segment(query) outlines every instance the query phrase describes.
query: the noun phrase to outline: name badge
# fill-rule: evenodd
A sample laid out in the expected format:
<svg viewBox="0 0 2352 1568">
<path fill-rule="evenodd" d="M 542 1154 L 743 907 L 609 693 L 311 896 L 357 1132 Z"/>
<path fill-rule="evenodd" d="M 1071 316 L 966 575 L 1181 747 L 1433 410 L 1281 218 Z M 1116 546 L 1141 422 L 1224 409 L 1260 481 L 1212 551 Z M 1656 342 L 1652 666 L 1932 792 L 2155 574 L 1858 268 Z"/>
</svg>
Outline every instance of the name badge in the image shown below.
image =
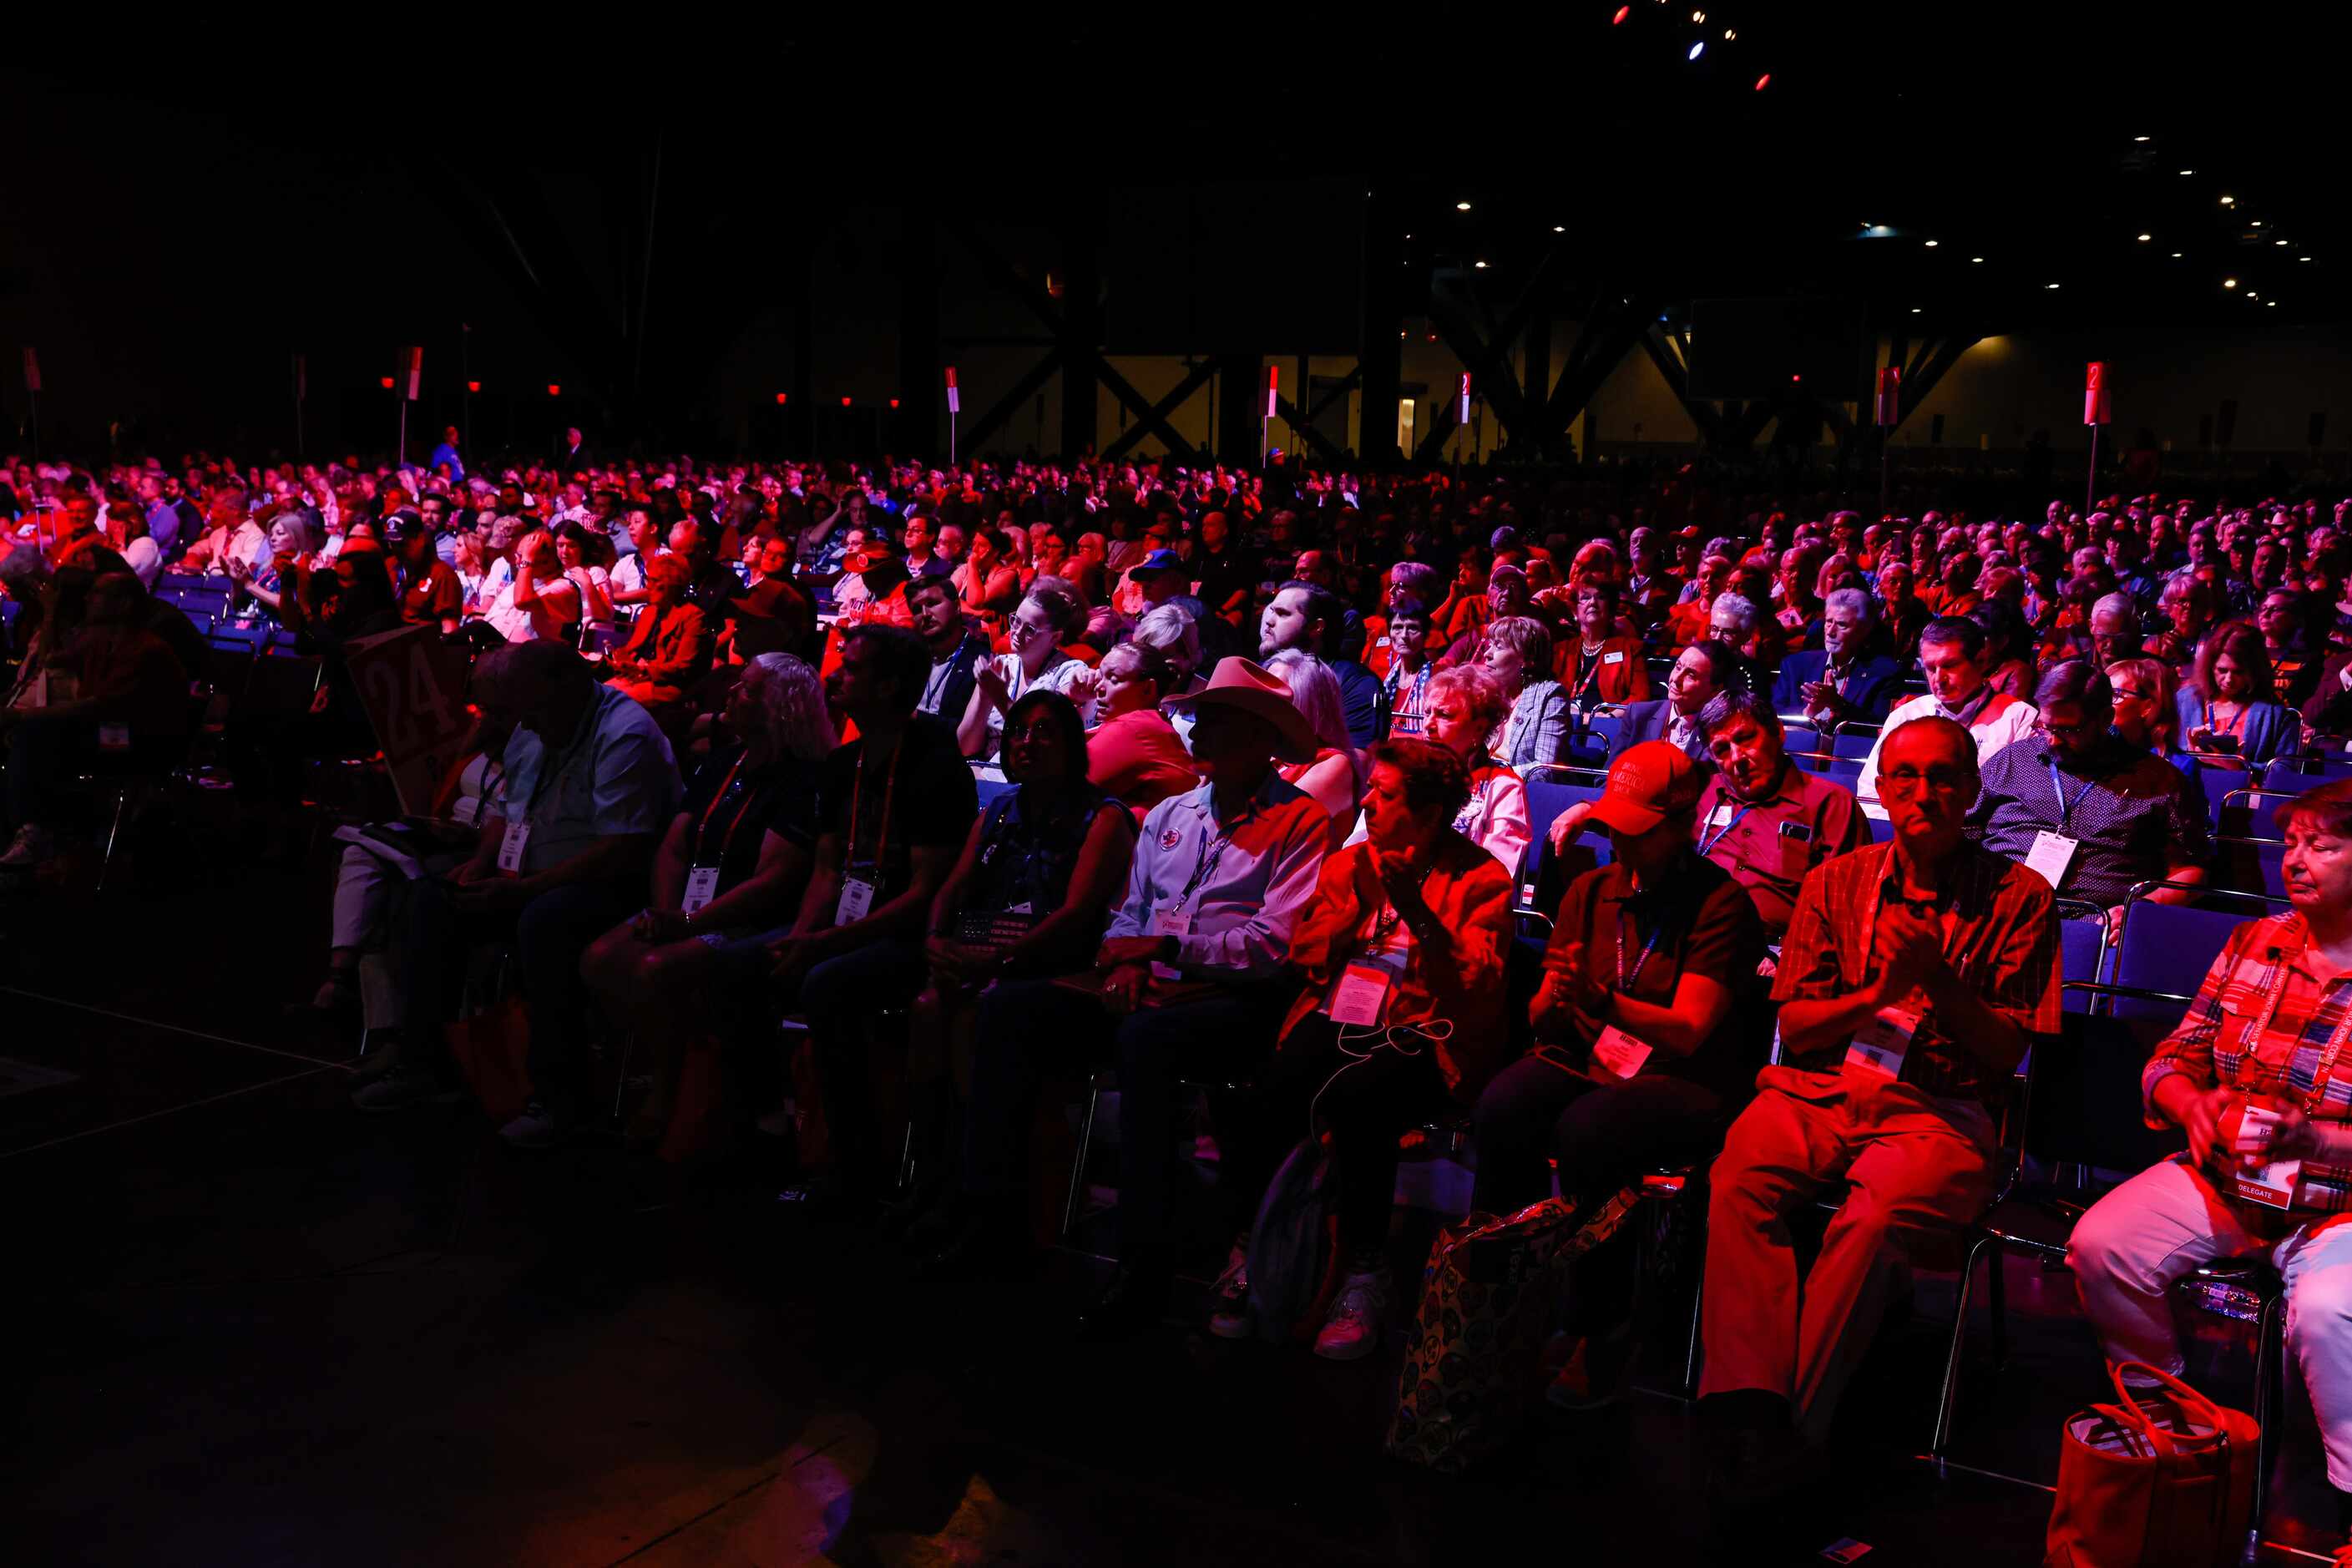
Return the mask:
<svg viewBox="0 0 2352 1568">
<path fill-rule="evenodd" d="M 681 905 L 683 913 L 692 915 L 709 904 L 717 895 L 720 873 L 719 867 L 697 867 L 689 868 Z"/>
<path fill-rule="evenodd" d="M 1880 1007 L 1874 1018 L 1856 1030 L 1843 1063 L 1843 1073 L 1851 1079 L 1895 1080 L 1900 1078 L 1906 1056 L 1920 1022 L 1919 1014 L 1893 1006 Z"/>
<path fill-rule="evenodd" d="M 2032 848 L 2024 863 L 2028 868 L 2039 874 L 2055 889 L 2061 887 L 2079 843 L 2078 839 L 2046 830 L 2037 833 Z"/>
<path fill-rule="evenodd" d="M 1636 1076 L 1652 1054 L 1653 1047 L 1614 1026 L 1605 1026 L 1592 1047 L 1592 1058 L 1595 1064 L 1621 1079 L 1630 1079 Z"/>
<path fill-rule="evenodd" d="M 1376 964 L 1350 962 L 1335 983 L 1325 1010 L 1337 1024 L 1373 1026 L 1381 1024 L 1391 978 L 1389 970 Z"/>
<path fill-rule="evenodd" d="M 129 751 L 131 742 L 130 726 L 119 723 L 101 723 L 98 728 L 98 743 L 102 751 Z"/>
<path fill-rule="evenodd" d="M 853 878 L 843 881 L 836 907 L 835 926 L 848 925 L 865 918 L 872 905 L 876 890 L 874 883 Z"/>
<path fill-rule="evenodd" d="M 2238 1168 L 2232 1172 L 2234 1192 L 2241 1200 L 2282 1210 L 2292 1207 L 2303 1164 L 2301 1159 L 2271 1162 L 2252 1169 Z M 2281 1118 L 2273 1109 L 2249 1103 L 2242 1108 L 2231 1144 L 2233 1153 L 2258 1153 L 2269 1146 L 2272 1131 Z"/>
<path fill-rule="evenodd" d="M 1165 909 L 1154 911 L 1150 934 L 1157 936 L 1168 936 L 1181 939 L 1191 934 L 1192 918 L 1188 911 L 1178 909 Z"/>
<path fill-rule="evenodd" d="M 481 797 L 470 797 L 461 796 L 452 804 L 452 819 L 462 826 L 470 827 L 477 825 L 480 817 L 483 802 Z"/>
<path fill-rule="evenodd" d="M 1621 665 L 1626 657 L 1622 649 L 1605 653 L 1600 662 L 1604 666 Z"/>
<path fill-rule="evenodd" d="M 1708 829 L 1719 831 L 1727 827 L 1734 815 L 1734 805 L 1727 800 L 1719 803 L 1709 816 L 1706 826 Z"/>
<path fill-rule="evenodd" d="M 530 827 L 527 822 L 514 821 L 507 824 L 496 863 L 501 871 L 520 874 Z"/>
</svg>

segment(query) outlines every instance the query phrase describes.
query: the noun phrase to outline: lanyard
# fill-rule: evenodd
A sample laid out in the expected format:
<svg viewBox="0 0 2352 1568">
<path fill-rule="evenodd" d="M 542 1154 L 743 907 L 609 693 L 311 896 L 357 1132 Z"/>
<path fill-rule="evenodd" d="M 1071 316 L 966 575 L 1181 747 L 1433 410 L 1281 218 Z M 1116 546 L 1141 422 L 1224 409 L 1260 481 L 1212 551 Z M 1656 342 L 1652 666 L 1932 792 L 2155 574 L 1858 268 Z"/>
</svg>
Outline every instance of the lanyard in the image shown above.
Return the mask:
<svg viewBox="0 0 2352 1568">
<path fill-rule="evenodd" d="M 743 757 L 740 752 L 726 778 L 706 809 L 696 829 L 694 864 L 700 864 L 710 820 L 736 785 L 742 768 Z M 731 848 L 732 840 L 758 795 L 756 789 L 747 788 L 742 793 L 742 801 L 726 831 L 717 858 L 717 863 L 723 864 Z"/>
<path fill-rule="evenodd" d="M 2323 1103 L 2335 1068 L 2347 1040 L 2352 1038 L 2352 1002 L 2347 1002 L 2343 1015 L 2328 1038 L 2315 1070 L 2313 1086 L 2304 1096 L 2304 1109 L 2307 1113 Z M 2290 964 L 2283 954 L 2273 964 L 2260 1033 L 2268 1034 L 2283 1004 Z M 2339 981 L 2352 976 L 2340 975 L 2320 984 L 2320 1000 L 2323 1004 L 2330 988 Z M 2291 1068 L 2292 1046 L 2286 1066 Z M 2294 1043 L 2299 1047 L 2302 1037 L 2299 1033 Z"/>
<path fill-rule="evenodd" d="M 1213 874 L 1225 847 L 1231 840 L 1231 834 L 1218 833 L 1204 846 L 1192 876 L 1181 892 L 1174 907 L 1179 912 L 1186 908 L 1194 895 Z"/>
<path fill-rule="evenodd" d="M 1751 801 L 1743 805 L 1718 830 L 1710 837 L 1703 837 L 1697 847 L 1696 853 L 1703 858 L 1707 857 L 1754 807 L 1757 803 Z"/>
<path fill-rule="evenodd" d="M 2072 811 L 2089 791 L 2095 781 L 2088 778 L 2084 779 L 2071 802 L 2066 797 L 2058 767 L 2053 759 L 2048 763 L 2055 796 L 2060 808 L 2058 829 L 2062 835 L 2066 832 Z"/>
<path fill-rule="evenodd" d="M 1601 654 L 1607 651 L 1605 646 L 1601 649 L 1595 650 L 1588 656 L 1580 642 L 1578 652 L 1580 666 L 1580 676 L 1573 694 L 1580 699 L 1595 688 L 1600 668 Z"/>
<path fill-rule="evenodd" d="M 867 863 L 878 871 L 883 861 L 895 792 L 895 783 L 898 761 L 905 743 L 903 736 L 894 750 L 887 780 L 882 818 L 872 860 Z M 859 863 L 856 858 L 857 846 L 856 828 L 859 806 L 862 796 L 862 775 L 866 749 L 861 744 L 854 779 L 848 837 L 845 851 L 845 864 L 854 867 Z"/>
<path fill-rule="evenodd" d="M 2202 700 L 2204 728 L 2210 732 L 2223 734 L 2242 735 L 2252 702 L 2240 704 L 2236 713 L 2229 725 L 2219 731 L 2215 731 L 2213 725 L 2213 709 L 2210 700 Z"/>
<path fill-rule="evenodd" d="M 1616 991 L 1629 995 L 1643 969 L 1660 943 L 1664 929 L 1663 921 L 1654 930 L 1636 959 L 1632 973 L 1628 975 L 1625 966 L 1624 918 L 1621 911 L 1617 932 L 1616 967 L 1618 979 Z"/>
</svg>

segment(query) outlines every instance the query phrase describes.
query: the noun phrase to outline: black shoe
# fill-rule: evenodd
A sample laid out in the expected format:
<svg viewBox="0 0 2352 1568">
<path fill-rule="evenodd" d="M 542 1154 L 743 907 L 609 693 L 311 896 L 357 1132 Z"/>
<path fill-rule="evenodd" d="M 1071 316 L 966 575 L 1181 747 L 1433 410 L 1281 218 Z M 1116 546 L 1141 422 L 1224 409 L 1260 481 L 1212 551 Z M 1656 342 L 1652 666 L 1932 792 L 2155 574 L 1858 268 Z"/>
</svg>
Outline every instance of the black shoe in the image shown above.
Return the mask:
<svg viewBox="0 0 2352 1568">
<path fill-rule="evenodd" d="M 1102 1341 L 1128 1338 L 1160 1325 L 1168 1313 L 1173 1280 L 1167 1268 L 1121 1264 L 1079 1317 L 1076 1327 L 1081 1340 Z"/>
</svg>

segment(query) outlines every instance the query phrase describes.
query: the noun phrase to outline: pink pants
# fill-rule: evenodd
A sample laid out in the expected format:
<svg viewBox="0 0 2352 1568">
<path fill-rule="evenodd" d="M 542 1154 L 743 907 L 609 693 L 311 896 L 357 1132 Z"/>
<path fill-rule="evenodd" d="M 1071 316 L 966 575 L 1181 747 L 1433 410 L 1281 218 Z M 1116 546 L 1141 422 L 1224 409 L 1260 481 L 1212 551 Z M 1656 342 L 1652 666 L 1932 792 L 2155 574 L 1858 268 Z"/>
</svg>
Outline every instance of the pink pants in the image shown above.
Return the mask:
<svg viewBox="0 0 2352 1568">
<path fill-rule="evenodd" d="M 2323 1437 L 2330 1485 L 2352 1492 L 2352 1214 L 2314 1217 L 2297 1226 L 2283 1215 L 2264 1237 L 2249 1227 L 2249 1215 L 2267 1216 L 2269 1211 L 2244 1209 L 2221 1196 L 2203 1173 L 2177 1159 L 2160 1163 L 2120 1184 L 2092 1206 L 2074 1229 L 2068 1253 L 2082 1300 L 2111 1363 L 2139 1360 L 2178 1374 L 2183 1368 L 2168 1298 L 2171 1287 L 2207 1262 L 2238 1257 L 2265 1255 L 2284 1279 L 2286 1292 L 2285 1343 L 2300 1366 Z M 2292 1226 L 2277 1240 L 2279 1226 Z"/>
<path fill-rule="evenodd" d="M 1994 1131 L 1989 1113 L 1973 1101 L 1934 1099 L 1913 1086 L 1773 1067 L 1760 1072 L 1758 1097 L 1736 1121 L 1712 1173 L 1702 1324 L 1705 1361 L 1701 1395 L 1759 1389 L 1787 1397 L 1801 1431 L 1824 1436 L 1839 1395 L 1875 1331 L 1897 1263 L 1911 1245 L 1975 1218 L 1990 1195 Z M 1801 1282 L 1786 1216 L 1819 1197 L 1839 1202 L 1814 1266 Z"/>
</svg>

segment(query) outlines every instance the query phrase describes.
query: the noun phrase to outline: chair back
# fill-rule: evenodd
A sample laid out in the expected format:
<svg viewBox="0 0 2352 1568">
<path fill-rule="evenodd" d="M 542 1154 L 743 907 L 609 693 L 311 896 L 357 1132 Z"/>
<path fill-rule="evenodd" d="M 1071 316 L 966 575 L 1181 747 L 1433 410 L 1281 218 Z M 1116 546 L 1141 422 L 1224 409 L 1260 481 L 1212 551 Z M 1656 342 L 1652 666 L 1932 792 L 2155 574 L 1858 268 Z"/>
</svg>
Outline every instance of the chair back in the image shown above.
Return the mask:
<svg viewBox="0 0 2352 1568">
<path fill-rule="evenodd" d="M 1850 723 L 1841 726 L 1832 747 L 1833 755 L 1860 762 L 1866 759 L 1881 734 L 1879 726 Z"/>
<path fill-rule="evenodd" d="M 2063 980 L 2069 983 L 2099 983 L 2105 981 L 2108 946 L 2105 911 L 2094 904 L 2061 900 L 2053 904 L 2060 921 Z M 2070 989 L 2064 993 L 2064 1005 L 2069 1008 L 2088 1008 L 2090 998 L 2086 993 Z"/>
<path fill-rule="evenodd" d="M 2154 1047 L 2169 1032 L 2179 1013 L 2178 1004 L 2162 1004 L 2171 1011 L 2107 1017 L 2070 1005 L 2063 1022 L 2063 1047 L 2036 1052 L 2034 1089 L 2022 1123 L 2021 1146 L 2027 1156 L 2051 1166 L 2073 1164 L 2131 1173 L 2144 1170 L 2184 1147 L 2185 1137 L 2178 1129 L 2159 1132 L 2147 1128 L 2142 1113 L 2141 1077 Z M 2138 999 L 2156 1002 L 2156 994 L 2143 993 Z M 2125 1000 L 2107 988 L 2112 1000 Z"/>
<path fill-rule="evenodd" d="M 2242 912 L 2153 902 L 2136 889 L 2126 900 L 2124 925 L 2112 966 L 2113 984 L 2135 990 L 2165 993 L 2192 992 L 2233 933 L 2250 916 Z M 2127 994 L 2111 998 L 2112 1011 L 2119 1017 L 2166 1016 L 2177 1019 L 2181 1009 L 2170 1004 L 2152 1004 Z"/>
</svg>

